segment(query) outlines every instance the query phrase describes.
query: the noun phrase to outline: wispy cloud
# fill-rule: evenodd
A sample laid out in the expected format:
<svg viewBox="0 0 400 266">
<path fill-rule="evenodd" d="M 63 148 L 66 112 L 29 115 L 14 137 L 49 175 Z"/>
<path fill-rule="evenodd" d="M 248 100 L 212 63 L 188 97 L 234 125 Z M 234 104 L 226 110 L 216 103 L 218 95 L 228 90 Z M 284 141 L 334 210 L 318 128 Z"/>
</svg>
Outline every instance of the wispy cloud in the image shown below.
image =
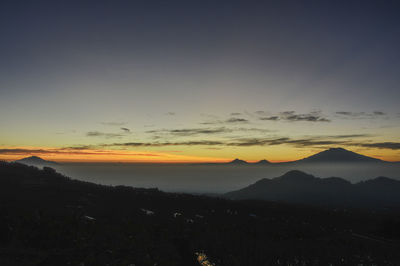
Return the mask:
<svg viewBox="0 0 400 266">
<path fill-rule="evenodd" d="M 396 150 L 400 150 L 400 142 L 380 142 L 376 143 L 362 143 L 358 146 L 369 148 L 387 149 Z"/>
<path fill-rule="evenodd" d="M 265 138 L 242 138 L 223 140 L 205 140 L 187 141 L 165 142 L 161 142 L 157 141 L 153 142 L 128 142 L 108 144 L 104 144 L 105 147 L 151 147 L 174 146 L 223 146 L 230 147 L 228 146 L 241 147 L 264 146 L 288 145 L 299 148 L 306 147 L 337 146 L 352 146 L 395 150 L 400 149 L 400 143 L 394 142 L 380 142 L 356 141 L 353 139 L 365 137 L 366 135 L 358 134 L 360 135 L 345 135 L 329 136 L 325 138 L 319 137 L 314 137 L 294 139 L 287 137 Z"/>
<path fill-rule="evenodd" d="M 96 146 L 92 145 L 74 145 L 76 146 L 65 147 L 58 149 L 61 150 L 84 150 L 95 149 Z"/>
<path fill-rule="evenodd" d="M 180 137 L 185 136 L 209 135 L 227 134 L 236 132 L 243 133 L 253 132 L 262 133 L 268 133 L 274 131 L 269 129 L 250 127 L 252 128 L 242 127 L 228 127 L 222 126 L 224 127 L 215 127 L 195 128 L 173 129 L 165 129 L 151 130 L 145 131 L 145 133 L 152 134 L 157 138 L 161 138 L 160 135 L 168 135 Z"/>
<path fill-rule="evenodd" d="M 159 134 L 169 134 L 177 136 L 188 136 L 199 135 L 206 134 L 204 135 L 213 134 L 228 133 L 232 132 L 232 130 L 225 127 L 219 127 L 217 128 L 196 128 L 176 129 L 168 129 L 154 130 L 146 131 L 146 133 Z"/>
<path fill-rule="evenodd" d="M 101 146 L 106 147 L 153 147 L 174 146 L 207 146 L 224 145 L 224 142 L 218 141 L 199 140 L 201 141 L 193 141 L 171 142 L 126 142 L 122 143 L 104 144 Z"/>
<path fill-rule="evenodd" d="M 290 144 L 297 146 L 306 146 L 329 145 L 334 145 L 343 144 L 347 143 L 343 141 L 323 140 L 303 139 L 293 140 L 289 138 L 275 138 L 271 139 L 255 138 L 247 138 L 245 139 L 240 139 L 224 141 L 215 140 L 215 141 L 206 140 L 192 141 L 168 142 L 128 142 L 122 143 L 104 144 L 104 146 L 118 147 L 151 147 L 174 146 L 231 146 L 242 147 L 275 145 Z"/>
<path fill-rule="evenodd" d="M 368 134 L 348 134 L 346 135 L 335 135 L 323 136 L 321 137 L 330 138 L 338 139 L 351 138 L 361 138 L 370 137 L 374 135 Z"/>
<path fill-rule="evenodd" d="M 290 115 L 283 118 L 284 120 L 289 121 L 300 121 L 317 122 L 331 122 L 331 120 L 317 115 L 307 114 L 298 114 L 300 115 L 295 114 L 294 115 Z"/>
<path fill-rule="evenodd" d="M 343 119 L 372 119 L 379 118 L 386 115 L 387 114 L 381 111 L 374 111 L 370 113 L 364 112 L 358 112 L 342 111 L 338 111 L 334 113 L 339 117 Z"/>
<path fill-rule="evenodd" d="M 203 122 L 202 122 L 199 124 L 206 125 L 214 125 L 231 124 L 246 124 L 250 122 L 248 119 L 236 117 L 232 117 L 224 120 L 211 120 Z"/>
<path fill-rule="evenodd" d="M 265 116 L 269 115 L 269 112 L 260 110 L 254 112 L 256 115 Z"/>
<path fill-rule="evenodd" d="M 115 133 L 108 133 L 96 131 L 90 131 L 86 133 L 87 138 L 88 137 L 98 137 L 113 138 L 117 138 L 125 136 L 123 135 L 125 134 Z"/>
<path fill-rule="evenodd" d="M 26 155 L 24 156 L 37 154 L 50 155 L 105 155 L 127 155 L 127 153 L 125 153 L 114 151 L 95 150 L 91 151 L 69 150 L 64 149 L 66 148 L 56 149 L 23 149 L 18 148 L 14 149 L 0 149 L 0 154 L 7 155 Z M 129 153 L 129 155 L 144 156 L 159 156 L 158 154 L 148 153 Z"/>
<path fill-rule="evenodd" d="M 275 115 L 266 115 L 269 113 L 262 111 L 257 111 L 256 114 L 259 115 L 259 120 L 268 121 L 281 121 L 296 122 L 300 121 L 313 122 L 331 122 L 331 120 L 323 116 L 321 112 L 319 111 L 315 111 L 308 113 L 302 114 L 298 114 L 294 111 L 287 111 L 281 112 Z"/>
<path fill-rule="evenodd" d="M 111 126 L 122 126 L 126 124 L 125 122 L 101 122 L 102 125 Z"/>
<path fill-rule="evenodd" d="M 232 128 L 232 131 L 235 132 L 251 132 L 266 133 L 273 132 L 277 130 L 266 129 L 264 128 L 257 128 L 253 127 L 249 128 L 245 127 L 235 127 L 237 128 Z"/>
<path fill-rule="evenodd" d="M 279 116 L 271 116 L 267 117 L 262 117 L 258 118 L 261 120 L 268 121 L 278 121 L 280 119 Z"/>
<path fill-rule="evenodd" d="M 248 123 L 249 121 L 249 120 L 242 118 L 230 118 L 224 121 L 226 123 Z"/>
<path fill-rule="evenodd" d="M 89 137 L 96 137 L 111 138 L 120 138 L 131 134 L 131 132 L 129 128 L 125 127 L 120 127 L 120 130 L 123 132 L 117 133 L 106 132 L 96 131 L 90 131 L 86 133 L 86 136 Z"/>
<path fill-rule="evenodd" d="M 386 113 L 379 111 L 374 111 L 373 114 L 377 116 L 386 115 Z"/>
</svg>

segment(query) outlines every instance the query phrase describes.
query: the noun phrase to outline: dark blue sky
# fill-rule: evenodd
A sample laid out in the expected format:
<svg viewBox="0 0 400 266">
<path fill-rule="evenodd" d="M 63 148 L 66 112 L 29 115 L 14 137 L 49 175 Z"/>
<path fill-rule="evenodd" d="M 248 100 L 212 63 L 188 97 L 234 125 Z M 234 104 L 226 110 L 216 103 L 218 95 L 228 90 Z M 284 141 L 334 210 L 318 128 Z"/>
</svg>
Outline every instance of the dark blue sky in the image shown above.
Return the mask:
<svg viewBox="0 0 400 266">
<path fill-rule="evenodd" d="M 388 116 L 376 126 L 398 128 L 400 59 L 400 10 L 397 1 L 85 1 L 1 1 L 0 6 L 0 96 L 1 126 L 10 129 L 2 137 L 7 140 L 3 145 L 17 145 L 18 140 L 10 139 L 22 129 L 11 121 L 20 121 L 25 127 L 32 128 L 39 125 L 45 131 L 88 131 L 103 121 L 117 120 L 143 127 L 148 124 L 164 128 L 186 125 L 195 126 L 205 113 L 221 117 L 237 112 L 251 114 L 259 110 L 272 115 L 292 110 L 300 114 L 318 111 L 334 122 L 336 112 L 371 113 L 378 110 Z M 347 120 L 338 118 L 334 129 L 348 130 Z M 177 113 L 173 122 L 167 121 L 162 115 L 169 112 Z M 266 126 L 281 131 L 288 130 L 288 125 L 280 126 L 276 124 Z M 307 125 L 297 125 L 300 134 L 309 134 Z M 384 131 L 385 137 L 391 140 L 398 134 Z M 351 130 L 356 131 L 366 125 L 356 124 Z M 82 139 L 57 140 L 72 143 Z M 46 144 L 39 138 L 35 143 L 42 145 Z M 325 132 L 328 128 L 319 128 L 319 133 Z"/>
</svg>

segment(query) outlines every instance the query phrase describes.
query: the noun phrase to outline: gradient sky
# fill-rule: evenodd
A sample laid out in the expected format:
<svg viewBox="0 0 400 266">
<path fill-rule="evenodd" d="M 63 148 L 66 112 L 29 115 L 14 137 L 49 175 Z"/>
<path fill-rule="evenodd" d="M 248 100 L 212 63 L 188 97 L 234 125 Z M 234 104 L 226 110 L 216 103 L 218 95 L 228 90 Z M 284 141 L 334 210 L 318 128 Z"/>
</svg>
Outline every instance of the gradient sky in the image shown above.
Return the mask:
<svg viewBox="0 0 400 266">
<path fill-rule="evenodd" d="M 152 161 L 156 162 L 225 161 L 237 157 L 252 161 L 263 159 L 282 161 L 298 159 L 330 147 L 342 147 L 371 156 L 393 161 L 400 161 L 400 87 L 400 7 L 395 1 L 248 1 L 0 1 L 0 159 L 11 160 L 31 155 L 62 161 Z"/>
</svg>

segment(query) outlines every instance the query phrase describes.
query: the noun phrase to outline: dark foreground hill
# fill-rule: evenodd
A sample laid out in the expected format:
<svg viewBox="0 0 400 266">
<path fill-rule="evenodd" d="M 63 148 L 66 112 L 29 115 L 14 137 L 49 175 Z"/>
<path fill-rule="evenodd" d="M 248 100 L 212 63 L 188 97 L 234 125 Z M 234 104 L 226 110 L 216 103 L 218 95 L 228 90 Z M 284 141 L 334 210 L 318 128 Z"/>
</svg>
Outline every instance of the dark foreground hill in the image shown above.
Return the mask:
<svg viewBox="0 0 400 266">
<path fill-rule="evenodd" d="M 386 208 L 400 210 L 400 181 L 384 177 L 380 177 L 373 179 L 353 184 L 343 179 L 335 177 L 327 178 L 318 178 L 300 171 L 293 170 L 288 172 L 282 176 L 271 179 L 262 179 L 242 189 L 225 194 L 224 196 L 231 199 L 257 199 L 316 205 L 329 205 L 347 207 L 352 207 L 373 209 Z"/>
<path fill-rule="evenodd" d="M 235 201 L 182 194 L 165 193 L 154 189 L 138 189 L 127 187 L 112 187 L 72 180 L 57 173 L 50 168 L 39 169 L 21 164 L 0 163 L 0 265 L 160 265 L 211 265 L 204 262 L 200 264 L 197 259 L 206 257 L 217 265 L 400 265 L 399 247 L 399 215 L 384 212 L 376 213 L 350 211 L 345 209 L 325 209 L 258 201 Z"/>
</svg>

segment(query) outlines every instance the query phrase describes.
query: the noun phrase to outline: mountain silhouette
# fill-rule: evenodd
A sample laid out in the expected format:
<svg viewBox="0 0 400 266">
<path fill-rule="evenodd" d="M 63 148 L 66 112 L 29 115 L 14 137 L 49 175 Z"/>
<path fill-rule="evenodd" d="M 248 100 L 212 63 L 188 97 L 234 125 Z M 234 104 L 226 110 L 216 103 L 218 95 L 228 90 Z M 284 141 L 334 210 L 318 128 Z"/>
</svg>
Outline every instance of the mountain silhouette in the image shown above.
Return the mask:
<svg viewBox="0 0 400 266">
<path fill-rule="evenodd" d="M 343 148 L 331 148 L 329 149 L 321 152 L 300 160 L 294 162 L 316 163 L 339 162 L 347 162 L 351 163 L 360 162 L 383 162 L 382 160 L 366 156 L 347 150 Z"/>
<path fill-rule="evenodd" d="M 294 170 L 288 172 L 281 176 L 271 179 L 262 179 L 242 189 L 224 194 L 224 197 L 232 199 L 259 199 L 264 200 L 317 205 L 337 205 L 351 207 L 400 206 L 400 181 L 384 177 L 379 177 L 374 179 L 353 184 L 339 177 L 319 178 L 301 171 Z"/>
<path fill-rule="evenodd" d="M 268 160 L 264 159 L 262 160 L 261 160 L 253 164 L 260 165 L 267 165 L 271 164 Z"/>
<path fill-rule="evenodd" d="M 37 156 L 30 156 L 32 157 L 27 157 L 19 160 L 13 161 L 15 162 L 24 164 L 28 165 L 39 166 L 51 166 L 58 165 L 58 163 L 51 161 L 45 160 Z"/>
<path fill-rule="evenodd" d="M 248 165 L 249 163 L 243 160 L 237 159 L 237 158 L 232 161 L 227 164 L 234 165 Z"/>
<path fill-rule="evenodd" d="M 370 157 L 357 153 L 339 147 L 337 148 L 331 148 L 302 159 L 293 161 L 272 163 L 264 159 L 254 163 L 249 163 L 243 160 L 235 159 L 227 163 L 200 163 L 200 165 L 257 165 L 262 165 L 266 166 L 273 165 L 291 165 L 295 164 L 298 165 L 307 164 L 305 165 L 324 163 L 392 163 L 386 161 L 371 157 Z M 399 164 L 400 162 L 394 162 L 391 164 Z"/>
</svg>

